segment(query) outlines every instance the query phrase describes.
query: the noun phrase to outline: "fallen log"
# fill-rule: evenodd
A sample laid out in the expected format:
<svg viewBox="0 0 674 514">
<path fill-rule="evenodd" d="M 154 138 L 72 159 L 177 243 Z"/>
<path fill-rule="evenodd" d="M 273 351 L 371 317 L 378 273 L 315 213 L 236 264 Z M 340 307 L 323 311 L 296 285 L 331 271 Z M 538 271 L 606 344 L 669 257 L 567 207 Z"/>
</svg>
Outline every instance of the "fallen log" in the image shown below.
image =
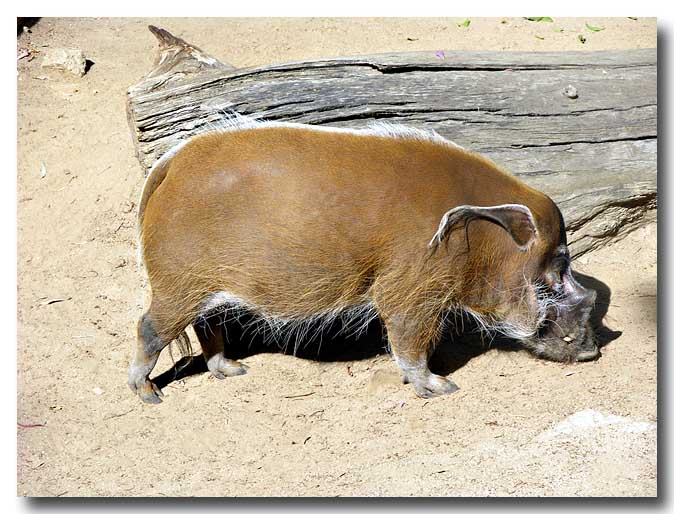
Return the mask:
<svg viewBox="0 0 674 514">
<path fill-rule="evenodd" d="M 415 52 L 339 58 L 236 69 L 164 30 L 150 27 L 160 43 L 155 66 L 142 81 L 127 90 L 127 113 L 138 159 L 145 173 L 162 154 L 183 139 L 220 121 L 227 110 L 274 120 L 347 127 L 361 127 L 380 119 L 435 131 L 462 146 L 485 155 L 532 186 L 550 195 L 559 205 L 566 219 L 570 246 L 575 257 L 620 238 L 637 227 L 655 220 L 657 197 L 657 49 L 593 52 Z"/>
</svg>

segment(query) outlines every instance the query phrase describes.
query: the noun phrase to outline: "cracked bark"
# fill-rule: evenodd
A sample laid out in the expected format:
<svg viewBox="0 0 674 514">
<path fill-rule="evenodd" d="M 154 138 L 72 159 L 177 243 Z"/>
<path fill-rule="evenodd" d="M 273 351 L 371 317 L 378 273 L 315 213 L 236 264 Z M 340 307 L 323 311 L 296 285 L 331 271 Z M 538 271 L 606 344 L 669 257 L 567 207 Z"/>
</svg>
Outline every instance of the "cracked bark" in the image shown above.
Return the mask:
<svg viewBox="0 0 674 514">
<path fill-rule="evenodd" d="M 162 154 L 183 139 L 221 120 L 226 109 L 274 120 L 359 128 L 381 118 L 435 131 L 465 147 L 483 154 L 536 188 L 550 195 L 560 206 L 567 223 L 570 246 L 575 257 L 599 247 L 654 219 L 657 205 L 657 62 L 655 49 L 608 52 L 523 53 L 519 52 L 447 52 L 439 59 L 435 51 L 352 57 L 236 69 L 161 29 L 151 29 L 160 42 L 154 69 L 127 92 L 127 114 L 140 165 L 145 173 Z M 572 101 L 561 93 L 569 83 L 576 87 L 580 96 Z"/>
</svg>

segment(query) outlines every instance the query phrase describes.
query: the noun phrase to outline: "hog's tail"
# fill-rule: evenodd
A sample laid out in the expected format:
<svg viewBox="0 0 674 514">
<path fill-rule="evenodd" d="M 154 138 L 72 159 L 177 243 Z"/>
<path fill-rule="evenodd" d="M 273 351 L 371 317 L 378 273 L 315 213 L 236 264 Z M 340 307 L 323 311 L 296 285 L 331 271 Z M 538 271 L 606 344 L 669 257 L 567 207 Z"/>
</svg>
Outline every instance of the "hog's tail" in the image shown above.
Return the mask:
<svg viewBox="0 0 674 514">
<path fill-rule="evenodd" d="M 174 366 L 174 372 L 176 375 L 191 363 L 194 355 L 192 346 L 189 338 L 186 332 L 182 331 L 176 339 L 169 344 L 169 353 Z M 180 355 L 178 362 L 174 359 L 173 348 L 175 346 L 176 346 Z"/>
</svg>

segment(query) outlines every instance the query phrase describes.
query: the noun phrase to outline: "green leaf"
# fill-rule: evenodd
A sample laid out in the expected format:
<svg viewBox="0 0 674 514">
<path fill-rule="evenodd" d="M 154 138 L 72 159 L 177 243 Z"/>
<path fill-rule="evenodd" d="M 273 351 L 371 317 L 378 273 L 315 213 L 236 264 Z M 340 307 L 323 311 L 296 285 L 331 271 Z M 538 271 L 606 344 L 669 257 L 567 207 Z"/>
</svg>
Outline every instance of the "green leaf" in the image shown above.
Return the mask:
<svg viewBox="0 0 674 514">
<path fill-rule="evenodd" d="M 463 27 L 468 27 L 470 25 L 471 21 L 467 19 L 464 22 L 456 26 Z"/>
<path fill-rule="evenodd" d="M 588 30 L 595 32 L 597 32 L 605 30 L 605 28 L 603 27 L 591 26 L 587 23 L 585 24 Z"/>
<path fill-rule="evenodd" d="M 553 19 L 550 17 L 526 17 L 525 19 L 529 21 L 538 22 L 553 22 Z"/>
<path fill-rule="evenodd" d="M 552 30 L 555 32 L 560 33 L 564 32 L 564 29 L 562 28 L 554 27 Z"/>
<path fill-rule="evenodd" d="M 585 35 L 584 37 L 581 33 L 579 36 L 578 34 L 578 40 L 581 42 L 579 43 L 585 44 L 586 40 Z"/>
<path fill-rule="evenodd" d="M 537 35 L 535 35 L 535 38 L 542 40 L 546 39 L 545 38 L 541 36 Z"/>
</svg>

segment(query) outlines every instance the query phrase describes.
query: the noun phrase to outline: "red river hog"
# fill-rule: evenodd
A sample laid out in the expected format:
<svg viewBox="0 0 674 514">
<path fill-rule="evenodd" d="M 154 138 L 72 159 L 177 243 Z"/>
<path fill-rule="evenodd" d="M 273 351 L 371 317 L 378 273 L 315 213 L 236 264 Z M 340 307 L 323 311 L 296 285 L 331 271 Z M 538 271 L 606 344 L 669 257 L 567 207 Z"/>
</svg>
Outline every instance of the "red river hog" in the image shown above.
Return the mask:
<svg viewBox="0 0 674 514">
<path fill-rule="evenodd" d="M 139 205 L 140 250 L 151 289 L 151 304 L 138 323 L 137 348 L 129 370 L 128 383 L 144 402 L 159 403 L 163 394 L 149 378 L 163 347 L 184 336 L 186 327 L 227 308 L 244 308 L 274 326 L 287 326 L 345 314 L 364 324 L 378 315 L 385 327 L 390 351 L 404 376 L 421 398 L 451 393 L 458 388 L 450 379 L 431 373 L 427 361 L 449 312 L 470 315 L 484 332 L 513 338 L 536 356 L 559 361 L 581 361 L 595 358 L 599 353 L 588 318 L 597 294 L 581 286 L 573 277 L 562 215 L 553 201 L 485 158 L 460 147 L 434 133 L 385 123 L 357 130 L 236 119 L 225 128 L 203 132 L 178 145 L 159 159 L 148 174 Z M 222 338 L 199 337 L 209 370 L 218 377 L 245 374 L 247 366 L 226 357 Z"/>
</svg>

